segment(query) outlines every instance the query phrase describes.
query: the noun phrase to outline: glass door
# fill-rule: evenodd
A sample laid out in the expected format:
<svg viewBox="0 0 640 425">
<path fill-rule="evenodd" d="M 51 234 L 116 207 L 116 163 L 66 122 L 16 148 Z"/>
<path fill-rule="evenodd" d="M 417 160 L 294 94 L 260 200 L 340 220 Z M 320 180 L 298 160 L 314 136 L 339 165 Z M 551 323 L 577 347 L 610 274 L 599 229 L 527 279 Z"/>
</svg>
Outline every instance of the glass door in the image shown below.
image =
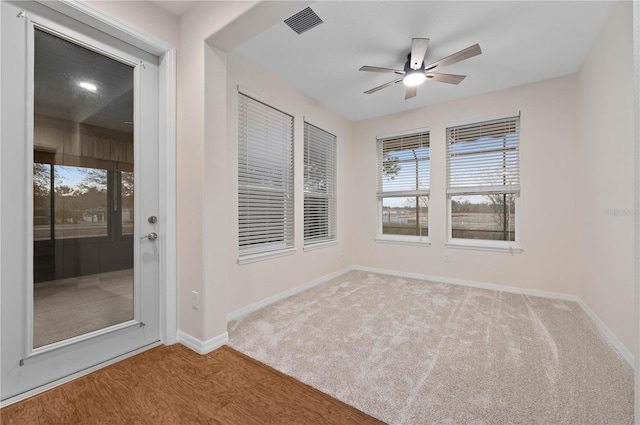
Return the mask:
<svg viewBox="0 0 640 425">
<path fill-rule="evenodd" d="M 2 349 L 1 400 L 7 400 L 159 341 L 159 251 L 163 236 L 158 234 L 158 58 L 35 2 L 1 2 L 1 18 L 2 82 L 0 176 L 2 187 L 1 221 L 2 283 L 1 301 Z"/>
<path fill-rule="evenodd" d="M 33 349 L 39 348 L 134 320 L 134 254 L 133 250 L 134 182 L 134 67 L 36 27 L 34 34 L 33 245 Z"/>
</svg>

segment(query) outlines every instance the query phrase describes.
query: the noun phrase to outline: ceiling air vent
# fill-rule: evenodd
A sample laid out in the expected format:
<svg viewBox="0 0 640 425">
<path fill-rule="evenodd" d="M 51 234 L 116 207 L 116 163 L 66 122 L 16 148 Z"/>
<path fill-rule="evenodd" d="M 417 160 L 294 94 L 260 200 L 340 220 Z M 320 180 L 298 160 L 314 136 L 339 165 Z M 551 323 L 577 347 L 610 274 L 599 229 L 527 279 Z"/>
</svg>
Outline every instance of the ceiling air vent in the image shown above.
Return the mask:
<svg viewBox="0 0 640 425">
<path fill-rule="evenodd" d="M 309 6 L 303 10 L 295 14 L 288 18 L 284 21 L 290 28 L 298 34 L 302 34 L 304 32 L 324 22 L 322 20 Z"/>
</svg>

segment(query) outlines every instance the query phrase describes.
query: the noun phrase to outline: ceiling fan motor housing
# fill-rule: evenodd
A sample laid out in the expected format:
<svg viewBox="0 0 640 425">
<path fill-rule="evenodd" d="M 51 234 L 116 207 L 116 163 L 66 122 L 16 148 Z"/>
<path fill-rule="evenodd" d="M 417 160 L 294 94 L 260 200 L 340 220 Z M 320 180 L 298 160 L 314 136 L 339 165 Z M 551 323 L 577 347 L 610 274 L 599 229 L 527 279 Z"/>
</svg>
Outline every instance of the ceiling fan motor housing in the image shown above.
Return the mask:
<svg viewBox="0 0 640 425">
<path fill-rule="evenodd" d="M 411 67 L 411 54 L 409 53 L 407 57 L 407 60 L 404 66 L 404 69 L 405 73 L 409 73 L 419 71 L 425 72 L 424 71 L 425 64 L 423 60 L 419 68 L 415 69 Z"/>
</svg>

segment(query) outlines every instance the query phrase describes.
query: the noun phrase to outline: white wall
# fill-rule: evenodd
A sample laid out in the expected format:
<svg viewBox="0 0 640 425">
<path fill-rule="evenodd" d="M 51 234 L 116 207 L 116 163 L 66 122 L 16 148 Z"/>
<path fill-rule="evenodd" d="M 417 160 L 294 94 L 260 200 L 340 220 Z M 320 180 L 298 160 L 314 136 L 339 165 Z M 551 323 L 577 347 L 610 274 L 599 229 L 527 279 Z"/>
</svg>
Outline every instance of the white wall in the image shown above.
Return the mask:
<svg viewBox="0 0 640 425">
<path fill-rule="evenodd" d="M 225 166 L 228 177 L 228 197 L 224 207 L 228 210 L 228 247 L 227 267 L 229 271 L 226 289 L 227 311 L 231 312 L 266 298 L 280 293 L 351 265 L 350 250 L 351 234 L 349 224 L 352 208 L 349 179 L 351 174 L 351 149 L 353 141 L 353 124 L 349 121 L 310 98 L 238 54 L 230 53 L 227 57 L 227 76 L 228 152 Z M 294 116 L 295 234 L 295 254 L 238 266 L 237 191 L 238 119 L 237 88 L 238 84 L 271 105 Z M 303 244 L 303 124 L 305 120 L 337 136 L 337 221 L 338 244 L 304 252 Z"/>
<path fill-rule="evenodd" d="M 617 5 L 577 76 L 579 103 L 578 140 L 574 163 L 578 183 L 576 224 L 577 238 L 579 295 L 613 332 L 629 350 L 634 350 L 638 326 L 634 321 L 634 256 L 634 215 L 639 213 L 634 208 L 634 121 L 637 117 L 634 93 L 633 20 L 631 2 L 622 2 Z"/>
<path fill-rule="evenodd" d="M 255 5 L 255 2 L 199 2 L 180 19 L 180 37 L 178 49 L 178 112 L 177 181 L 178 201 L 178 329 L 204 342 L 226 332 L 225 282 L 227 278 L 226 259 L 229 242 L 219 224 L 228 222 L 228 213 L 223 206 L 228 196 L 224 184 L 218 184 L 227 180 L 226 167 L 209 167 L 218 158 L 226 157 L 227 136 L 226 129 L 226 55 L 206 43 L 207 39 Z M 200 306 L 197 311 L 191 307 L 191 291 L 199 292 Z"/>
<path fill-rule="evenodd" d="M 354 263 L 358 265 L 522 288 L 570 294 L 576 294 L 575 213 L 575 181 L 572 167 L 575 147 L 576 97 L 576 83 L 574 75 L 541 82 L 360 122 L 356 125 L 354 161 L 349 181 L 358 189 L 354 196 L 354 203 L 363 214 L 357 212 L 353 222 Z M 521 110 L 521 165 L 520 242 L 524 251 L 520 254 L 445 248 L 447 223 L 446 202 L 446 154 L 445 129 L 448 124 L 470 120 L 479 120 Z M 429 205 L 429 231 L 432 243 L 430 247 L 409 246 L 375 242 L 377 227 L 377 209 L 375 169 L 376 137 L 422 127 L 430 127 L 431 147 L 431 197 Z M 444 251 L 451 253 L 451 263 L 444 263 Z"/>
</svg>

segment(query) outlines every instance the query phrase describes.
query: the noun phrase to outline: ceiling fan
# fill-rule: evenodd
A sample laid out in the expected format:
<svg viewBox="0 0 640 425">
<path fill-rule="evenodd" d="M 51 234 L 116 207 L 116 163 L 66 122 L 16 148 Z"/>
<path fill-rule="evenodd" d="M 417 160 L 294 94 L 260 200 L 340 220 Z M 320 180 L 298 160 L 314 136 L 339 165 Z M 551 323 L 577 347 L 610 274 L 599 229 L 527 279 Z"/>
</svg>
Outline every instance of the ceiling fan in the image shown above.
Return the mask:
<svg viewBox="0 0 640 425">
<path fill-rule="evenodd" d="M 408 56 L 403 70 L 369 66 L 363 66 L 358 70 L 363 71 L 390 73 L 404 76 L 366 91 L 364 93 L 369 94 L 373 93 L 402 81 L 406 87 L 405 100 L 416 96 L 418 86 L 427 80 L 431 80 L 451 84 L 458 84 L 467 76 L 463 75 L 447 74 L 433 72 L 438 69 L 478 55 L 482 53 L 479 44 L 475 44 L 458 52 L 425 66 L 424 60 L 430 39 L 426 38 L 413 38 L 412 43 L 411 52 Z"/>
</svg>

